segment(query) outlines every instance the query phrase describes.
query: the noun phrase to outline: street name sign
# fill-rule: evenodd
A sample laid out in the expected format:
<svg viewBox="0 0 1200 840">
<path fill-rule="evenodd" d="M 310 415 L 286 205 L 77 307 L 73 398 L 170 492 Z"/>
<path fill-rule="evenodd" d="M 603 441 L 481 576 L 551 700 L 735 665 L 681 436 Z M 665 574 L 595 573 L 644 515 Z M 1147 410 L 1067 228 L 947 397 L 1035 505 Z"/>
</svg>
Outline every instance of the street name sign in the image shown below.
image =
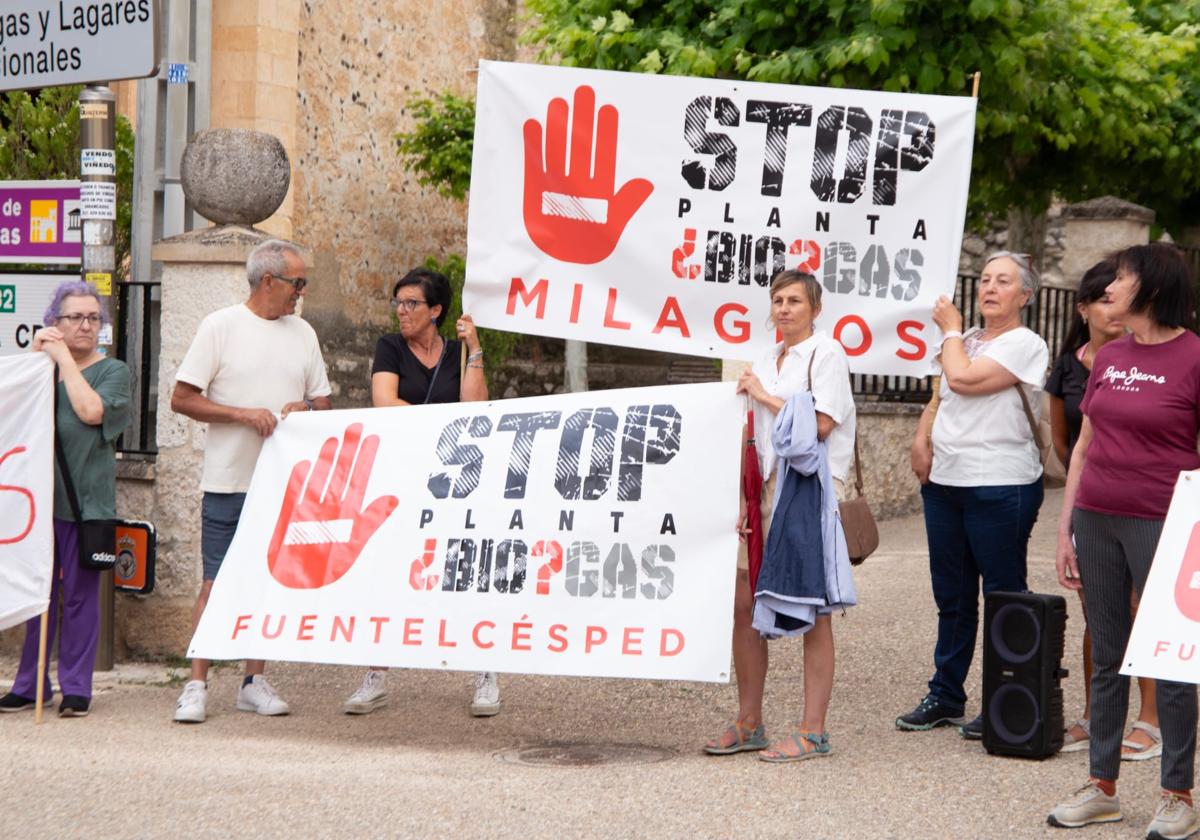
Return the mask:
<svg viewBox="0 0 1200 840">
<path fill-rule="evenodd" d="M 147 77 L 158 73 L 158 48 L 159 0 L 0 0 L 0 91 L 26 89 Z"/>
</svg>

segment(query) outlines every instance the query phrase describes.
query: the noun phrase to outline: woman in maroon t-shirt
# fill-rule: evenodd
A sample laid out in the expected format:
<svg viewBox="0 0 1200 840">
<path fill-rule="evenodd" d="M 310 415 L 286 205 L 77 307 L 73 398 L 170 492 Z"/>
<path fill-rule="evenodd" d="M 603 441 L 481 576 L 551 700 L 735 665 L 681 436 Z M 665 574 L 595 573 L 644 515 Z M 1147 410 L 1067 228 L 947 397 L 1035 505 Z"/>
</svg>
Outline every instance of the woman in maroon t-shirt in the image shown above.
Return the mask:
<svg viewBox="0 0 1200 840">
<path fill-rule="evenodd" d="M 1116 255 L 1117 275 L 1108 289 L 1114 315 L 1131 333 L 1104 346 L 1096 355 L 1081 408 L 1085 419 L 1071 459 L 1060 522 L 1056 563 L 1060 584 L 1075 591 L 1082 586 L 1088 606 L 1093 662 L 1089 783 L 1052 810 L 1047 821 L 1054 826 L 1073 827 L 1122 819 L 1115 788 L 1120 764 L 1122 735 L 1128 707 L 1129 678 L 1118 673 L 1131 628 L 1131 587 L 1142 592 L 1179 472 L 1200 468 L 1197 439 L 1200 428 L 1200 337 L 1189 331 L 1194 313 L 1193 276 L 1181 253 L 1171 245 L 1159 243 L 1130 247 Z M 1158 680 L 1157 703 L 1163 740 L 1161 771 L 1162 799 L 1147 835 L 1151 837 L 1186 837 L 1200 826 L 1191 798 L 1197 727 L 1196 685 Z"/>
<path fill-rule="evenodd" d="M 1075 306 L 1076 313 L 1047 381 L 1046 390 L 1049 396 L 1053 445 L 1061 463 L 1068 464 L 1083 421 L 1081 406 L 1095 358 L 1104 345 L 1125 335 L 1124 325 L 1111 315 L 1111 302 L 1106 290 L 1115 280 L 1117 268 L 1115 260 L 1108 258 L 1090 267 L 1080 280 Z M 1161 756 L 1161 734 L 1159 729 L 1153 679 L 1142 677 L 1137 680 L 1140 697 L 1138 718 L 1123 745 L 1122 759 L 1133 761 L 1147 760 Z M 1086 751 L 1088 747 L 1090 721 L 1091 641 L 1083 590 L 1079 589 L 1079 598 L 1083 608 L 1084 630 L 1082 649 L 1085 702 L 1083 716 L 1068 727 L 1064 734 L 1063 752 Z M 1136 597 L 1133 608 L 1136 615 Z"/>
</svg>

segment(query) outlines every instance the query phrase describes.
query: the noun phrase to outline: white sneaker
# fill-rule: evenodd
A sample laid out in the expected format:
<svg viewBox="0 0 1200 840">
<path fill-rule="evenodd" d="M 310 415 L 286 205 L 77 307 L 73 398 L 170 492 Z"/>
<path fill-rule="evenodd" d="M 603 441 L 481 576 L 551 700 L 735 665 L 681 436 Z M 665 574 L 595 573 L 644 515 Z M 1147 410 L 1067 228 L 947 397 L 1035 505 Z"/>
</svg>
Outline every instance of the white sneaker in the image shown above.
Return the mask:
<svg viewBox="0 0 1200 840">
<path fill-rule="evenodd" d="M 280 698 L 268 681 L 261 675 L 254 675 L 251 683 L 242 685 L 237 695 L 237 709 L 243 711 L 249 711 L 266 716 L 272 716 L 285 715 L 289 713 L 288 704 Z"/>
<path fill-rule="evenodd" d="M 470 712 L 473 716 L 484 717 L 496 715 L 500 711 L 501 701 L 497 674 L 493 672 L 484 672 L 475 674 L 475 691 L 473 699 L 470 705 Z"/>
<path fill-rule="evenodd" d="M 358 715 L 367 714 L 387 704 L 389 697 L 385 682 L 386 671 L 368 670 L 361 685 L 343 705 L 343 711 L 347 714 L 353 714 Z"/>
<path fill-rule="evenodd" d="M 174 721 L 188 723 L 200 723 L 206 720 L 207 687 L 205 682 L 201 680 L 192 680 L 186 683 L 183 691 L 178 700 L 174 716 Z"/>
<path fill-rule="evenodd" d="M 1148 829 L 1146 836 L 1149 840 L 1183 840 L 1196 832 L 1200 826 L 1200 820 L 1195 809 L 1173 793 L 1164 793 L 1154 818 Z"/>
<path fill-rule="evenodd" d="M 1057 805 L 1047 817 L 1047 823 L 1052 826 L 1062 828 L 1077 828 L 1096 823 L 1121 821 L 1122 815 L 1118 796 L 1105 795 L 1094 779 L 1089 779 L 1087 784 L 1080 788 L 1068 799 Z"/>
</svg>

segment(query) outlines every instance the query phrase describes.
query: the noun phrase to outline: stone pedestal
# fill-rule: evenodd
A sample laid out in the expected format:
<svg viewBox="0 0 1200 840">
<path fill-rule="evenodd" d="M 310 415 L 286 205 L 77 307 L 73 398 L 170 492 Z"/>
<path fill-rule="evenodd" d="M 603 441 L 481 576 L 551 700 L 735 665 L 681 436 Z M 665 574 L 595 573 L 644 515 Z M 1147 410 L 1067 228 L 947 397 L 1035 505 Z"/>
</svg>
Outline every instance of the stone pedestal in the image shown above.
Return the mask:
<svg viewBox="0 0 1200 840">
<path fill-rule="evenodd" d="M 1093 265 L 1108 255 L 1129 246 L 1148 243 L 1150 228 L 1156 218 L 1153 210 L 1111 196 L 1107 196 L 1070 205 L 1064 208 L 1065 230 L 1065 251 L 1062 263 L 1063 284 L 1070 288 L 1077 288 L 1082 275 Z"/>
<path fill-rule="evenodd" d="M 177 371 L 203 317 L 218 309 L 245 301 L 249 294 L 245 265 L 249 252 L 270 235 L 253 228 L 231 225 L 185 233 L 154 244 L 151 258 L 162 263 L 161 352 L 159 366 L 157 426 L 158 451 L 153 489 L 153 519 L 159 532 L 155 593 L 143 599 L 120 598 L 117 627 L 119 643 L 139 656 L 182 655 L 191 636 L 192 606 L 201 584 L 202 570 L 200 547 L 200 483 L 206 426 L 174 413 L 169 406 Z"/>
</svg>

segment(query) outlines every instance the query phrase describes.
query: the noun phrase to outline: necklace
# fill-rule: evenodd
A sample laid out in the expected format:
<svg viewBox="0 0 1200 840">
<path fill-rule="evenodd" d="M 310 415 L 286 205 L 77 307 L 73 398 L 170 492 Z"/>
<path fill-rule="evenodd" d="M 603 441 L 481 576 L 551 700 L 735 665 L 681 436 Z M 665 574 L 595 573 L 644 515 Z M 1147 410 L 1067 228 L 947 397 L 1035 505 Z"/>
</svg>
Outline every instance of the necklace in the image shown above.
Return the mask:
<svg viewBox="0 0 1200 840">
<path fill-rule="evenodd" d="M 431 342 L 428 347 L 422 347 L 414 342 L 409 342 L 409 348 L 420 361 L 424 364 L 426 359 L 435 360 L 439 357 L 442 347 L 444 347 L 444 339 L 439 335 L 435 333 L 435 341 Z M 439 349 L 435 353 L 435 348 Z M 430 367 L 426 363 L 425 367 Z"/>
</svg>

